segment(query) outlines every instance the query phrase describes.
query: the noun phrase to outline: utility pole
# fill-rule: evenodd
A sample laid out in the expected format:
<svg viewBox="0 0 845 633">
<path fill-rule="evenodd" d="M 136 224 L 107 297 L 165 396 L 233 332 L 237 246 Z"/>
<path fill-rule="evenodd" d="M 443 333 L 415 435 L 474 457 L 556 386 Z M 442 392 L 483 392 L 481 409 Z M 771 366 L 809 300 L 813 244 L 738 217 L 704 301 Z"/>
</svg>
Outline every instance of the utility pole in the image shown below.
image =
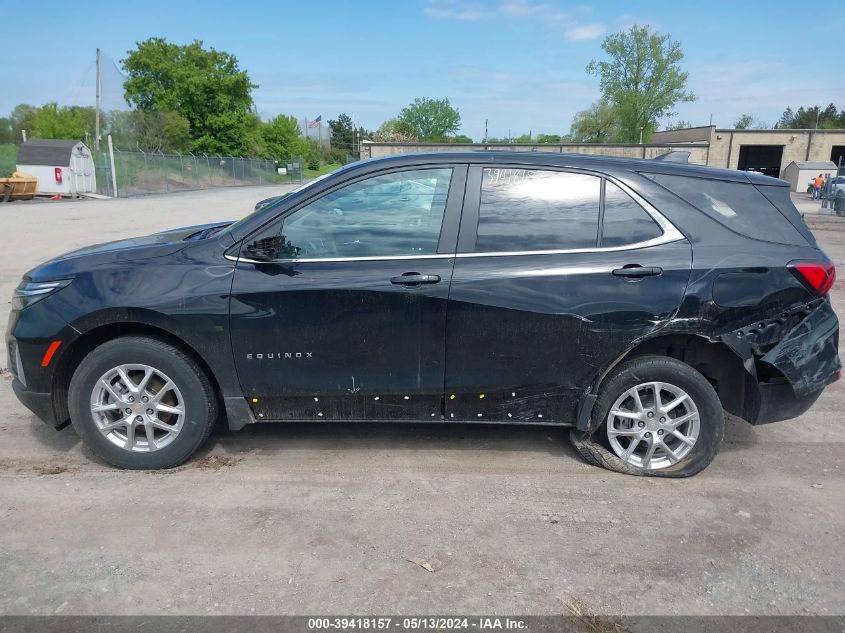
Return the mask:
<svg viewBox="0 0 845 633">
<path fill-rule="evenodd" d="M 96 152 L 100 150 L 100 116 L 101 102 L 100 79 L 100 49 L 96 48 L 96 89 L 95 108 L 95 139 L 94 143 Z"/>
<path fill-rule="evenodd" d="M 488 135 L 488 120 L 489 119 L 485 118 L 485 126 L 484 141 L 485 145 L 487 143 Z"/>
</svg>

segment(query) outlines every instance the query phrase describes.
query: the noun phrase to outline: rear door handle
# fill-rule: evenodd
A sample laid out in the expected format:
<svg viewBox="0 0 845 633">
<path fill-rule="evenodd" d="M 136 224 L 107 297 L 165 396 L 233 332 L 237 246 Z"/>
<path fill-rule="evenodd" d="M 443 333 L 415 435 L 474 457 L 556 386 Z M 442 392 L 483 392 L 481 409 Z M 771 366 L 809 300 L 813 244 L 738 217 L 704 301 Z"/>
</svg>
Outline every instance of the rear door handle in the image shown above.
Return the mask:
<svg viewBox="0 0 845 633">
<path fill-rule="evenodd" d="M 640 278 L 648 276 L 656 276 L 662 274 L 662 268 L 658 267 L 647 267 L 636 265 L 626 265 L 625 267 L 612 270 L 612 275 L 630 278 Z"/>
<path fill-rule="evenodd" d="M 389 280 L 393 284 L 411 286 L 423 284 L 434 284 L 441 281 L 441 277 L 438 275 L 427 275 L 416 273 L 405 273 L 400 276 L 393 277 Z"/>
</svg>

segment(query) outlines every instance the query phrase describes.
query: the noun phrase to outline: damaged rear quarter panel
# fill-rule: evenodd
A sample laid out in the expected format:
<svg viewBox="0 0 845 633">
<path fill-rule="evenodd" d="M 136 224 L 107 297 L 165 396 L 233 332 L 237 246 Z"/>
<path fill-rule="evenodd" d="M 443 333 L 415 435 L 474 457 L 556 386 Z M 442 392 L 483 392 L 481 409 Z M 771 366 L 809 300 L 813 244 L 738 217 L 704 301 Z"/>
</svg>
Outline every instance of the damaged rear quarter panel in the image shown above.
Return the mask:
<svg viewBox="0 0 845 633">
<path fill-rule="evenodd" d="M 773 366 L 789 380 L 797 396 L 801 396 L 817 391 L 826 386 L 841 367 L 841 363 L 838 355 L 838 320 L 829 300 L 825 300 L 768 352 L 762 357 L 762 361 Z"/>
</svg>

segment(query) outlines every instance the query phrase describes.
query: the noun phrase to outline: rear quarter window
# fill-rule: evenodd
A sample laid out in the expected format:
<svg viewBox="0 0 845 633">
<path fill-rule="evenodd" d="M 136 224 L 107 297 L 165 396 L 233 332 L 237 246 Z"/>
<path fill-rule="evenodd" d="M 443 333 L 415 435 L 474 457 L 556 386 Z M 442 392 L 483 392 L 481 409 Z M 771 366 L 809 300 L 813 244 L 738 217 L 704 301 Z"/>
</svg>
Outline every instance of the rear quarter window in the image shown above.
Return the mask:
<svg viewBox="0 0 845 633">
<path fill-rule="evenodd" d="M 749 238 L 777 243 L 797 245 L 807 245 L 807 240 L 779 210 L 773 203 L 750 183 L 720 181 L 697 177 L 660 174 L 643 174 L 700 210 L 714 220 L 732 230 Z"/>
<path fill-rule="evenodd" d="M 624 191 L 612 182 L 605 180 L 605 202 L 601 242 L 601 247 L 616 247 L 645 242 L 662 236 L 662 230 L 646 211 Z"/>
</svg>

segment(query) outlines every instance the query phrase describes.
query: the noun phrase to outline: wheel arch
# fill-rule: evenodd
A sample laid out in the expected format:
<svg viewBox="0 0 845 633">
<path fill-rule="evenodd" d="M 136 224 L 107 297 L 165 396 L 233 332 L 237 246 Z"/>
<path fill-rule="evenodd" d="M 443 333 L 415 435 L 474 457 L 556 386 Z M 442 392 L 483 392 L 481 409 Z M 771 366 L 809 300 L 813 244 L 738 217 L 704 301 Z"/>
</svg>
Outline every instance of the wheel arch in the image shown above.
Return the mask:
<svg viewBox="0 0 845 633">
<path fill-rule="evenodd" d="M 122 336 L 135 335 L 149 336 L 169 343 L 179 348 L 193 359 L 206 373 L 218 397 L 222 401 L 223 395 L 219 378 L 197 349 L 181 336 L 168 328 L 162 323 L 136 317 L 132 320 L 114 319 L 103 320 L 101 316 L 97 323 L 84 331 L 68 345 L 61 357 L 54 372 L 52 380 L 53 407 L 57 421 L 63 426 L 69 422 L 68 399 L 68 392 L 70 381 L 76 369 L 84 358 L 101 344 Z"/>
<path fill-rule="evenodd" d="M 595 398 L 605 380 L 623 363 L 639 356 L 652 355 L 671 357 L 686 363 L 701 373 L 714 388 L 724 409 L 731 414 L 744 418 L 755 405 L 756 390 L 753 388 L 756 378 L 747 368 L 741 357 L 730 347 L 724 343 L 697 334 L 683 333 L 670 333 L 639 341 L 616 359 L 597 376 L 591 387 L 592 400 L 588 411 L 579 415 L 579 428 L 586 428 Z"/>
</svg>

